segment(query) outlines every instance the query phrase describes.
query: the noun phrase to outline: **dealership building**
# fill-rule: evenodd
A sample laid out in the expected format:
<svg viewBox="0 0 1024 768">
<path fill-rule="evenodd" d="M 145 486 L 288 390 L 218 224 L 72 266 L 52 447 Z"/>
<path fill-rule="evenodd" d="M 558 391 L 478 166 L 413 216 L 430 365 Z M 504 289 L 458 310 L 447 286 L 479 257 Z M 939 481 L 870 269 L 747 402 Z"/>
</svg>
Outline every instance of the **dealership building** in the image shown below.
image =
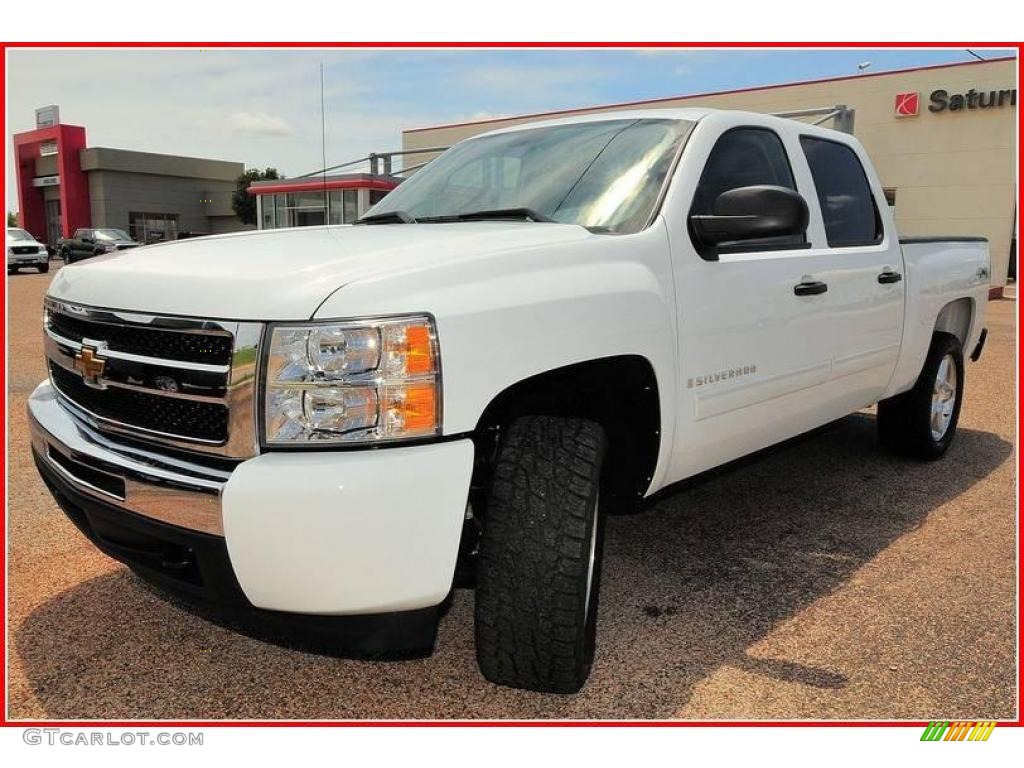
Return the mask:
<svg viewBox="0 0 1024 768">
<path fill-rule="evenodd" d="M 880 176 L 902 236 L 979 235 L 988 238 L 991 252 L 993 293 L 999 295 L 1009 276 L 1015 276 L 1016 226 L 1016 143 L 1017 63 L 1014 57 L 911 69 L 691 95 L 404 130 L 403 151 L 442 147 L 487 131 L 547 119 L 621 109 L 700 107 L 745 110 L 766 113 L 809 113 L 795 118 L 811 121 L 830 115 L 835 127 L 850 131 L 864 144 Z M 420 163 L 434 155 L 426 152 L 413 162 Z"/>
<path fill-rule="evenodd" d="M 243 163 L 87 146 L 85 127 L 61 123 L 55 106 L 37 109 L 35 130 L 13 135 L 16 168 L 20 225 L 41 241 L 50 245 L 84 227 L 120 228 L 142 243 L 176 239 L 180 237 L 229 232 L 247 228 L 234 213 L 230 199 L 244 168 Z"/>
<path fill-rule="evenodd" d="M 353 223 L 402 181 L 388 174 L 349 173 L 342 174 L 307 176 L 286 180 L 280 179 L 253 182 L 247 190 L 255 196 L 257 205 L 257 220 L 260 230 L 301 226 L 315 226 Z"/>
</svg>

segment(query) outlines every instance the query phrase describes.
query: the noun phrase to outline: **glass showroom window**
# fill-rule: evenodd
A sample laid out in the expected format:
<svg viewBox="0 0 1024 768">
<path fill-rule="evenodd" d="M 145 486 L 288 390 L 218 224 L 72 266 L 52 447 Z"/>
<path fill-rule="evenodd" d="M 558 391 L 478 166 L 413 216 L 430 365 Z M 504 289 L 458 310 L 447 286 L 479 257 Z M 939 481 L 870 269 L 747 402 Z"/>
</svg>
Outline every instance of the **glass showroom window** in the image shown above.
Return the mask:
<svg viewBox="0 0 1024 768">
<path fill-rule="evenodd" d="M 347 189 L 343 190 L 330 190 L 329 195 L 329 223 L 333 225 L 338 224 L 352 224 L 358 217 L 358 191 L 354 189 Z"/>
<path fill-rule="evenodd" d="M 277 227 L 276 218 L 276 195 L 262 195 L 259 197 L 261 210 L 261 229 L 273 229 Z"/>
<path fill-rule="evenodd" d="M 345 223 L 353 223 L 359 218 L 358 201 L 358 191 L 354 189 L 343 190 L 343 196 L 344 218 Z"/>
<path fill-rule="evenodd" d="M 129 231 L 133 239 L 142 244 L 161 242 L 177 239 L 178 235 L 178 214 L 172 214 L 138 212 L 129 212 Z"/>
<path fill-rule="evenodd" d="M 278 195 L 277 208 L 277 227 L 289 227 L 316 226 L 325 224 L 327 219 L 325 201 L 325 195 L 323 191 L 290 193 L 284 195 Z"/>
<path fill-rule="evenodd" d="M 275 194 L 273 198 L 275 209 L 275 228 L 282 228 L 288 226 L 286 212 L 286 194 Z"/>
</svg>

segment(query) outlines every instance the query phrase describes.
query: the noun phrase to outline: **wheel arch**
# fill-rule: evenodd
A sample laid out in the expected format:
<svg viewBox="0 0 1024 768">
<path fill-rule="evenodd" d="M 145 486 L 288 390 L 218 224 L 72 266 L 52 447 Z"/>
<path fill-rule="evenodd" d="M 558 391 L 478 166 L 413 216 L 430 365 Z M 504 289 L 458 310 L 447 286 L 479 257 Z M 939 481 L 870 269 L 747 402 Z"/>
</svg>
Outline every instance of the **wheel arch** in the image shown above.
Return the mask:
<svg viewBox="0 0 1024 768">
<path fill-rule="evenodd" d="M 962 349 L 965 349 L 970 336 L 975 310 L 974 299 L 969 297 L 962 297 L 949 302 L 942 307 L 936 318 L 933 330 L 933 336 L 937 333 L 946 333 L 956 337 L 960 344 Z"/>
<path fill-rule="evenodd" d="M 473 434 L 477 449 L 477 462 L 473 487 L 485 493 L 489 477 L 489 465 L 500 440 L 502 429 L 515 418 L 522 415 L 555 415 L 590 419 L 602 425 L 608 438 L 609 447 L 602 487 L 602 499 L 615 508 L 631 507 L 642 499 L 653 478 L 659 455 L 662 424 L 658 382 L 654 367 L 645 356 L 630 354 L 588 360 L 545 371 L 513 383 L 492 398 L 481 414 Z M 474 503 L 485 505 L 485 498 Z"/>
</svg>

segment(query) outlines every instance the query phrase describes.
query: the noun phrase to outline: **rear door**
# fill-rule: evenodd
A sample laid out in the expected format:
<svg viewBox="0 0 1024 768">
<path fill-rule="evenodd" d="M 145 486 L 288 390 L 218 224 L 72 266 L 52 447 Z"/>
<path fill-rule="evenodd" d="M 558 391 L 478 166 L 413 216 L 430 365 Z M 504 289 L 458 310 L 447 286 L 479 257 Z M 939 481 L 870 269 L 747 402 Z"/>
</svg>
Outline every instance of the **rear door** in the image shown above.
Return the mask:
<svg viewBox="0 0 1024 768">
<path fill-rule="evenodd" d="M 837 268 L 835 288 L 841 320 L 837 325 L 830 382 L 837 398 L 853 409 L 876 403 L 886 389 L 898 359 L 902 335 L 905 285 L 901 250 L 895 233 L 886 231 L 882 214 L 886 204 L 880 184 L 868 176 L 871 166 L 859 144 L 836 140 L 834 136 L 803 133 L 799 141 L 815 187 L 814 201 L 819 209 L 827 247 L 834 255 Z"/>
</svg>

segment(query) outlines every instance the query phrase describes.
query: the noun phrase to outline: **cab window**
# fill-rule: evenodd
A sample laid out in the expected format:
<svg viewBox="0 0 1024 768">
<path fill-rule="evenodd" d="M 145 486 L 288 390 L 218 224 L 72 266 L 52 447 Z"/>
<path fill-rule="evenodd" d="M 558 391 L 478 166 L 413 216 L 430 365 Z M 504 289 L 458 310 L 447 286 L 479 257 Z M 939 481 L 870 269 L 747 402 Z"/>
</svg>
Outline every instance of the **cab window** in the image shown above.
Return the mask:
<svg viewBox="0 0 1024 768">
<path fill-rule="evenodd" d="M 785 149 L 777 134 L 770 129 L 755 127 L 739 127 L 727 131 L 718 139 L 708 158 L 698 184 L 689 215 L 714 215 L 715 202 L 722 193 L 738 188 L 759 185 L 770 185 L 784 187 L 796 191 L 796 185 Z M 765 250 L 804 244 L 806 240 L 802 235 L 745 241 L 739 250 Z"/>
</svg>

